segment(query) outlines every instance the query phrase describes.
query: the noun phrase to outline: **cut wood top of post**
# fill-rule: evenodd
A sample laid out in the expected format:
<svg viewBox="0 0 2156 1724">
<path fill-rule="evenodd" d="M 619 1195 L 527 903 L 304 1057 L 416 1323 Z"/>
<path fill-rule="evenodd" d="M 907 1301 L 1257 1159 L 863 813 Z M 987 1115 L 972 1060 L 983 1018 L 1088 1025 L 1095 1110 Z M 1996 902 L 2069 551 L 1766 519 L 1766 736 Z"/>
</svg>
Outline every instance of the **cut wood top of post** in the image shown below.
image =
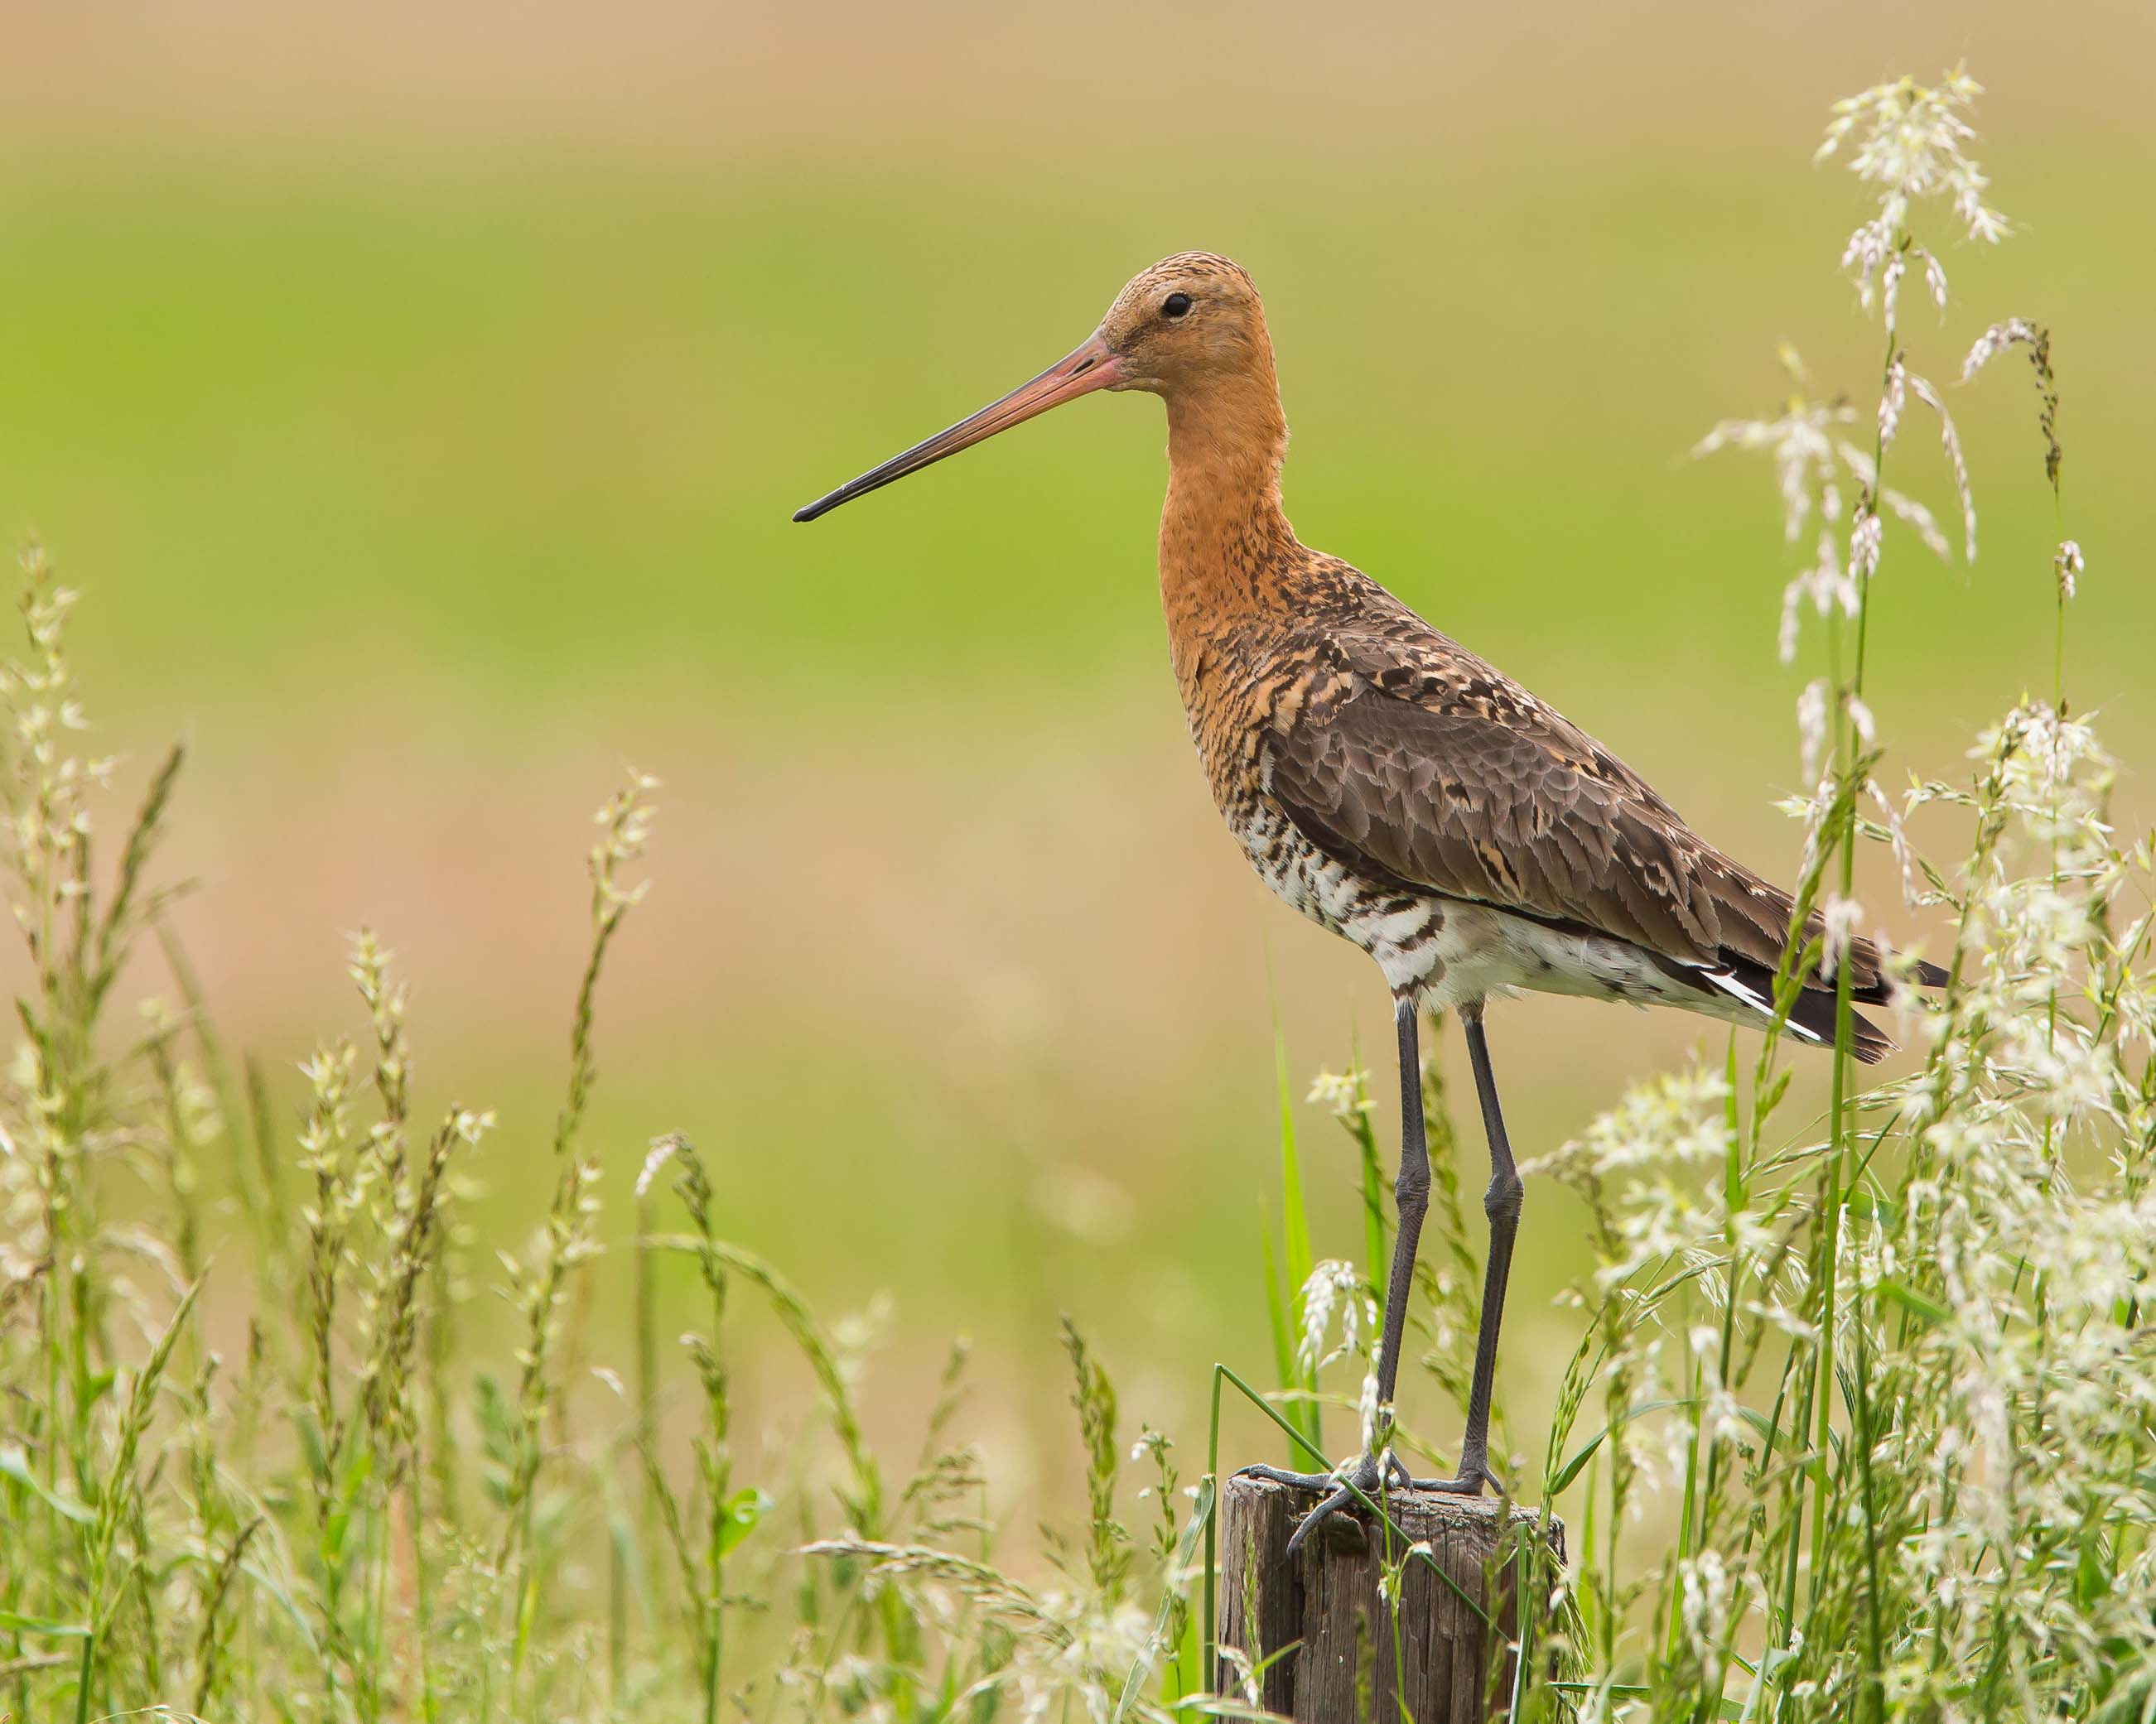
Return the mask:
<svg viewBox="0 0 2156 1724">
<path fill-rule="evenodd" d="M 1529 1529 L 1542 1522 L 1539 1509 L 1502 1500 L 1432 1491 L 1395 1488 L 1383 1497 L 1385 1509 L 1404 1540 L 1403 1550 L 1420 1543 L 1452 1547 L 1461 1556 L 1471 1547 L 1477 1564 L 1495 1549 L 1502 1526 Z M 1250 1494 L 1260 1514 L 1283 1516 L 1291 1526 L 1317 1505 L 1318 1492 L 1266 1480 L 1237 1475 L 1227 1482 L 1231 1491 Z M 1368 1552 L 1383 1529 L 1359 1506 L 1353 1514 L 1337 1515 L 1322 1536 L 1326 1550 L 1344 1553 Z M 1564 1555 L 1564 1523 L 1554 1515 L 1548 1519 L 1547 1537 L 1561 1562 Z"/>
</svg>

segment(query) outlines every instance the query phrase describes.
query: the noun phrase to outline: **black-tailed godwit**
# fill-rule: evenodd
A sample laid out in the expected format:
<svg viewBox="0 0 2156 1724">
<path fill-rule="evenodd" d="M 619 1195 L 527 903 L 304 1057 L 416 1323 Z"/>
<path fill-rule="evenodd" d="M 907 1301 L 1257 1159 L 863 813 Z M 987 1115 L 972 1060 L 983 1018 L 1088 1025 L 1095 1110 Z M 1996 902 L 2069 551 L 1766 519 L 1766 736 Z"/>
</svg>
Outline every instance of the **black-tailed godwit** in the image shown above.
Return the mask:
<svg viewBox="0 0 2156 1724">
<path fill-rule="evenodd" d="M 1772 1021 L 1774 981 L 1793 918 L 1792 898 L 1699 838 L 1642 778 L 1553 708 L 1428 624 L 1360 570 L 1301 543 L 1283 513 L 1279 481 L 1288 437 L 1261 300 L 1248 274 L 1224 257 L 1188 252 L 1155 264 L 1123 288 L 1097 330 L 1069 357 L 1009 395 L 798 511 L 803 522 L 1060 404 L 1098 390 L 1151 392 L 1166 402 L 1171 468 L 1158 559 L 1173 666 L 1211 792 L 1231 831 L 1266 884 L 1293 907 L 1375 957 L 1394 999 L 1403 1120 L 1396 1241 L 1376 1374 L 1380 1404 L 1391 1406 L 1430 1178 L 1419 1077 L 1419 1008 L 1453 1008 L 1462 1022 L 1493 1166 L 1484 1204 L 1491 1232 L 1470 1400 L 1456 1475 L 1423 1486 L 1474 1495 L 1488 1481 L 1487 1419 L 1505 1293 L 1522 1200 L 1484 1034 L 1486 1003 L 1528 990 L 1679 1008 L 1762 1029 Z M 1405 1469 L 1366 1455 L 1334 1475 L 1251 1471 L 1328 1492 L 1295 1540 L 1353 1501 L 1402 1480 Z M 1837 1002 L 1832 981 L 1809 974 L 1786 1018 L 1786 1033 L 1816 1044 L 1832 1042 Z M 1890 988 L 1875 947 L 1857 937 L 1845 952 L 1856 1001 L 1885 1003 Z M 1876 1061 L 1892 1044 L 1859 1017 L 1854 1051 Z"/>
</svg>

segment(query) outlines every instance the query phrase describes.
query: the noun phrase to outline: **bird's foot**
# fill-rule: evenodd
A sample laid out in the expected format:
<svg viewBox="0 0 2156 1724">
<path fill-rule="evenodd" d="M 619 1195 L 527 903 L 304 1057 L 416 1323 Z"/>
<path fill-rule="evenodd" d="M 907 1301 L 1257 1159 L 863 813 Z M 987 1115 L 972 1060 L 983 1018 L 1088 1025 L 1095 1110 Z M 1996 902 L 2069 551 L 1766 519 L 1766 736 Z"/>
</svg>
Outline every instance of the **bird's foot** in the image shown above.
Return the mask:
<svg viewBox="0 0 2156 1724">
<path fill-rule="evenodd" d="M 1414 1483 L 1399 1457 L 1388 1449 L 1383 1458 L 1367 1454 L 1330 1473 L 1301 1473 L 1255 1464 L 1240 1470 L 1240 1475 L 1322 1494 L 1321 1501 L 1303 1518 L 1287 1543 L 1286 1554 L 1293 1559 L 1312 1533 L 1337 1513 L 1352 1511 L 1365 1500 L 1383 1508 L 1387 1491 L 1413 1487 Z"/>
<path fill-rule="evenodd" d="M 1364 1499 L 1383 1510 L 1389 1492 L 1414 1491 L 1480 1497 L 1486 1485 L 1502 1495 L 1506 1487 L 1483 1461 L 1464 1458 L 1459 1473 L 1448 1478 L 1414 1479 L 1395 1453 L 1388 1449 L 1382 1459 L 1367 1454 L 1330 1473 L 1301 1473 L 1260 1464 L 1241 1468 L 1240 1475 L 1322 1494 L 1321 1501 L 1301 1521 L 1286 1548 L 1289 1557 L 1293 1558 L 1312 1532 L 1335 1515 L 1360 1508 Z"/>
<path fill-rule="evenodd" d="M 1463 1460 L 1460 1470 L 1451 1478 L 1406 1479 L 1394 1481 L 1404 1488 L 1445 1494 L 1481 1496 L 1486 1485 L 1503 1496 L 1507 1489 L 1501 1480 L 1482 1462 Z"/>
<path fill-rule="evenodd" d="M 1368 1467 L 1371 1458 L 1366 1455 L 1352 1470 L 1345 1464 L 1331 1472 L 1301 1473 L 1255 1463 L 1239 1470 L 1238 1476 L 1248 1476 L 1306 1490 L 1324 1491 L 1337 1485 L 1352 1471 L 1358 1476 Z M 1407 1489 L 1417 1485 L 1397 1455 L 1389 1450 L 1384 1456 L 1386 1480 L 1392 1488 Z"/>
</svg>

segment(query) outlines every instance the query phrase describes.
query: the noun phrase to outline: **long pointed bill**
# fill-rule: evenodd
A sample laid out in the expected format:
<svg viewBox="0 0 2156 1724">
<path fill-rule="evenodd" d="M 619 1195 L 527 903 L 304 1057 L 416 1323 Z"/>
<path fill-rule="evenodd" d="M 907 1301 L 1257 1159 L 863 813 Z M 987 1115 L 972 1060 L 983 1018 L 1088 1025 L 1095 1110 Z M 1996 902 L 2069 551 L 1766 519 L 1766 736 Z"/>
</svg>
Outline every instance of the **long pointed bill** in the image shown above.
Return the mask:
<svg viewBox="0 0 2156 1724">
<path fill-rule="evenodd" d="M 797 512 L 792 518 L 798 523 L 813 521 L 842 504 L 922 469 L 1057 406 L 1119 381 L 1118 359 L 1097 332 L 1063 361 L 981 411 L 886 461 Z"/>
</svg>

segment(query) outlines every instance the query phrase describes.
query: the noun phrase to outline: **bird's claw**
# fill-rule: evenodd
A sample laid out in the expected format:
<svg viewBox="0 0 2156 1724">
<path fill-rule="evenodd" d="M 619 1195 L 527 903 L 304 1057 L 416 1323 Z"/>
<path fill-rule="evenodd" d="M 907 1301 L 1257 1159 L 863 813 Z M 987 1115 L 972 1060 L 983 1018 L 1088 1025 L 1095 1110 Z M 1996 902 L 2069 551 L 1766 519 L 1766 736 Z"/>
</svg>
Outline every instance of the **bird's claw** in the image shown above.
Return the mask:
<svg viewBox="0 0 2156 1724">
<path fill-rule="evenodd" d="M 1300 1473 L 1260 1464 L 1253 1464 L 1239 1470 L 1238 1475 L 1306 1490 L 1327 1490 L 1337 1481 L 1334 1473 Z"/>
<path fill-rule="evenodd" d="M 1389 1449 L 1382 1463 L 1375 1455 L 1365 1455 L 1351 1468 L 1327 1473 L 1299 1473 L 1258 1464 L 1241 1469 L 1241 1475 L 1322 1494 L 1320 1502 L 1302 1519 L 1288 1542 L 1286 1553 L 1293 1559 L 1315 1529 L 1326 1523 L 1334 1513 L 1358 1507 L 1363 1499 L 1378 1504 L 1382 1512 L 1388 1491 L 1411 1485 L 1405 1466 Z"/>
<path fill-rule="evenodd" d="M 1242 1475 L 1322 1494 L 1319 1503 L 1304 1516 L 1288 1541 L 1286 1553 L 1292 1559 L 1312 1532 L 1335 1514 L 1360 1506 L 1363 1500 L 1376 1503 L 1383 1512 L 1386 1496 L 1393 1491 L 1421 1491 L 1450 1495 L 1481 1496 L 1486 1485 L 1502 1494 L 1505 1487 L 1485 1464 L 1465 1462 L 1456 1476 L 1438 1479 L 1414 1479 L 1394 1450 L 1387 1449 L 1383 1460 L 1365 1454 L 1353 1468 L 1327 1473 L 1301 1473 L 1264 1465 L 1253 1465 L 1240 1470 Z"/>
<path fill-rule="evenodd" d="M 1485 1465 L 1463 1465 L 1458 1474 L 1448 1478 L 1410 1479 L 1403 1481 L 1403 1488 L 1442 1494 L 1481 1496 L 1486 1486 L 1502 1496 L 1506 1494 L 1505 1484 Z"/>
<path fill-rule="evenodd" d="M 1325 1491 L 1338 1485 L 1347 1475 L 1342 1468 L 1328 1472 L 1301 1473 L 1261 1464 L 1253 1464 L 1239 1470 L 1239 1475 L 1306 1490 Z M 1387 1485 L 1396 1489 L 1419 1488 L 1420 1482 L 1413 1479 L 1398 1454 L 1389 1450 L 1383 1458 Z M 1358 1482 L 1369 1460 L 1367 1455 L 1357 1469 Z"/>
</svg>

